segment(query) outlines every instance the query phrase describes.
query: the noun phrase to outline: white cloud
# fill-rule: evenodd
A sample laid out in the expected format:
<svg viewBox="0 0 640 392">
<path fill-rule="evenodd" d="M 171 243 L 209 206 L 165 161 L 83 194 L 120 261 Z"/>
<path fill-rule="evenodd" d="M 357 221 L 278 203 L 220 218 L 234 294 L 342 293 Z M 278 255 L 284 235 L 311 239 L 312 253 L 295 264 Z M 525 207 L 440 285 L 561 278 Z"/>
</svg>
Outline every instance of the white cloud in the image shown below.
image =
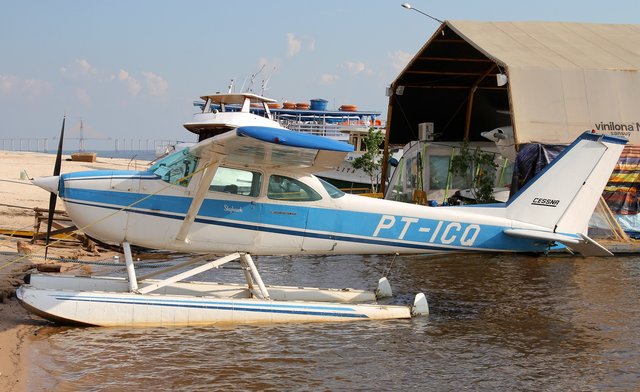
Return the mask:
<svg viewBox="0 0 640 392">
<path fill-rule="evenodd" d="M 338 76 L 337 75 L 329 74 L 322 74 L 321 77 L 322 82 L 325 84 L 331 84 L 337 81 L 338 80 Z"/>
<path fill-rule="evenodd" d="M 72 63 L 65 66 L 61 67 L 60 72 L 73 79 L 77 79 L 83 77 L 96 77 L 100 76 L 99 70 L 93 66 L 85 59 L 75 59 Z"/>
<path fill-rule="evenodd" d="M 346 62 L 344 66 L 348 69 L 347 70 L 353 73 L 358 73 L 363 72 L 366 68 L 365 64 L 362 62 Z"/>
<path fill-rule="evenodd" d="M 16 94 L 25 96 L 28 98 L 37 98 L 48 93 L 52 90 L 52 85 L 48 82 L 35 79 L 26 79 L 13 75 L 0 74 L 0 93 L 9 94 Z"/>
<path fill-rule="evenodd" d="M 313 39 L 309 39 L 307 43 L 307 47 L 308 51 L 314 51 L 315 49 L 316 41 Z"/>
<path fill-rule="evenodd" d="M 52 86 L 49 82 L 32 79 L 25 79 L 23 83 L 24 88 L 29 97 L 34 98 L 39 97 L 48 93 L 52 90 Z"/>
<path fill-rule="evenodd" d="M 391 64 L 394 69 L 399 72 L 403 70 L 404 68 L 409 62 L 412 59 L 413 55 L 407 52 L 400 50 L 397 51 L 389 54 L 388 56 L 391 60 Z"/>
<path fill-rule="evenodd" d="M 150 95 L 159 97 L 167 94 L 168 88 L 168 82 L 158 75 L 152 72 L 143 72 L 144 77 L 145 75 L 148 90 Z"/>
<path fill-rule="evenodd" d="M 300 52 L 302 43 L 300 39 L 296 38 L 294 34 L 292 33 L 287 33 L 287 43 L 288 47 L 287 52 L 288 57 L 291 57 Z"/>
<path fill-rule="evenodd" d="M 121 69 L 118 74 L 117 76 L 119 80 L 127 80 L 129 77 L 129 73 L 126 71 Z"/>
<path fill-rule="evenodd" d="M 76 63 L 80 68 L 83 73 L 86 74 L 96 73 L 97 72 L 86 59 L 76 59 Z"/>
<path fill-rule="evenodd" d="M 0 92 L 4 93 L 8 93 L 12 92 L 17 84 L 19 83 L 20 79 L 17 77 L 13 75 L 8 75 L 0 74 Z"/>
<path fill-rule="evenodd" d="M 134 78 L 125 70 L 121 69 L 118 73 L 117 78 L 121 81 L 125 81 L 127 84 L 127 89 L 130 95 L 134 96 L 134 97 L 138 95 L 142 88 L 141 84 Z"/>
</svg>

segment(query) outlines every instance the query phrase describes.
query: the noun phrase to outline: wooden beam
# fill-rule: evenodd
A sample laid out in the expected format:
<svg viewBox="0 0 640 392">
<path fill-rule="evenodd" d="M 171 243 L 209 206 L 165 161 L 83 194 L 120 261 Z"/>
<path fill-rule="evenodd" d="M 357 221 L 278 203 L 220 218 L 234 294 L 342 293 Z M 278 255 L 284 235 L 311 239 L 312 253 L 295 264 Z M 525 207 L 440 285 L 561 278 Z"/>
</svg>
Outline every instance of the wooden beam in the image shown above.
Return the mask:
<svg viewBox="0 0 640 392">
<path fill-rule="evenodd" d="M 389 98 L 388 105 L 387 117 L 385 125 L 385 138 L 384 142 L 381 175 L 380 191 L 383 195 L 383 199 L 386 191 L 386 178 L 388 174 L 387 164 L 389 157 L 389 149 L 390 127 L 391 122 L 393 105 L 392 102 L 395 95 L 395 89 L 396 87 L 393 83 L 390 87 L 391 94 Z"/>
<path fill-rule="evenodd" d="M 433 85 L 411 84 L 407 84 L 401 83 L 405 88 L 420 89 L 463 89 L 467 90 L 471 87 L 467 85 L 451 86 L 453 85 Z M 494 86 L 488 87 L 490 86 L 477 86 L 477 89 L 482 90 L 507 90 L 506 86 L 500 87 Z"/>
<path fill-rule="evenodd" d="M 463 140 L 468 142 L 469 137 L 471 117 L 474 97 L 479 85 L 484 79 L 488 75 L 497 67 L 495 63 L 485 71 L 481 77 L 477 79 L 469 91 L 467 108 Z"/>
<path fill-rule="evenodd" d="M 482 76 L 486 74 L 482 72 L 450 72 L 436 71 L 414 70 L 409 70 L 404 73 L 407 74 L 430 75 L 456 76 Z"/>
<path fill-rule="evenodd" d="M 440 57 L 418 57 L 417 60 L 430 61 L 456 62 L 470 62 L 489 63 L 493 62 L 493 60 L 486 58 L 460 58 Z"/>
</svg>

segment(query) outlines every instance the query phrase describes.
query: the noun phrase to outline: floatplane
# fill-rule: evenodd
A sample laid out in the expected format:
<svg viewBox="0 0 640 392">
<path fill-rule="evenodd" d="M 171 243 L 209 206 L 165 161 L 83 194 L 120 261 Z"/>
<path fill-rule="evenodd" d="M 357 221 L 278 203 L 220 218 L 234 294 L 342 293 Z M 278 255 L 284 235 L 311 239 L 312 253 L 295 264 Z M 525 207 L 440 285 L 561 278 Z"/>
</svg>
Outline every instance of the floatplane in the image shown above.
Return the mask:
<svg viewBox="0 0 640 392">
<path fill-rule="evenodd" d="M 584 133 L 525 187 L 506 203 L 481 206 L 429 207 L 346 194 L 313 174 L 336 167 L 354 147 L 346 143 L 259 124 L 225 128 L 192 146 L 162 158 L 145 171 L 91 171 L 62 174 L 33 180 L 35 184 L 51 192 L 54 208 L 56 196 L 62 199 L 72 221 L 86 234 L 108 244 L 122 245 L 128 277 L 83 277 L 34 274 L 16 292 L 24 307 L 50 320 L 102 326 L 185 325 L 223 323 L 326 321 L 402 318 L 428 313 L 428 304 L 423 293 L 418 293 L 412 305 L 385 305 L 374 301 L 391 293 L 389 282 L 382 278 L 376 291 L 266 286 L 251 256 L 261 255 L 364 254 L 419 254 L 441 252 L 545 252 L 555 246 L 588 256 L 612 255 L 609 251 L 586 235 L 586 225 L 626 141 L 615 137 Z M 159 272 L 138 276 L 131 252 L 131 244 L 147 248 L 205 254 Z M 247 283 L 242 285 L 188 281 L 193 275 L 222 266 L 232 261 L 238 261 Z M 154 280 L 160 273 L 166 275 L 179 269 L 190 269 Z"/>
</svg>

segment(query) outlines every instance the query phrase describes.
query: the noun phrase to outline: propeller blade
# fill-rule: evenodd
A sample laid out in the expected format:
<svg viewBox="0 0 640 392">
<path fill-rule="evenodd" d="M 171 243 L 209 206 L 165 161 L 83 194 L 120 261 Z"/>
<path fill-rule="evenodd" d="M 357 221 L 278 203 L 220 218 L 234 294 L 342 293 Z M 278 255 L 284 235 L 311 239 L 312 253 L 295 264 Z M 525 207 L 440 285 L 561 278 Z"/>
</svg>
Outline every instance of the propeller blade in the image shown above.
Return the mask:
<svg viewBox="0 0 640 392">
<path fill-rule="evenodd" d="M 61 129 L 60 137 L 57 152 L 53 175 L 57 177 L 60 173 L 61 165 L 61 157 L 62 153 L 64 136 L 64 132 L 66 117 L 63 117 L 63 121 Z"/>
<path fill-rule="evenodd" d="M 47 226 L 45 249 L 45 260 L 47 259 L 48 247 L 50 240 L 51 227 L 52 227 L 56 204 L 57 198 L 57 192 L 52 192 L 50 196 L 48 213 Z M 61 160 L 63 145 L 66 116 L 63 119 L 60 135 L 56 158 L 54 166 L 53 176 L 59 176 L 61 168 Z"/>
</svg>

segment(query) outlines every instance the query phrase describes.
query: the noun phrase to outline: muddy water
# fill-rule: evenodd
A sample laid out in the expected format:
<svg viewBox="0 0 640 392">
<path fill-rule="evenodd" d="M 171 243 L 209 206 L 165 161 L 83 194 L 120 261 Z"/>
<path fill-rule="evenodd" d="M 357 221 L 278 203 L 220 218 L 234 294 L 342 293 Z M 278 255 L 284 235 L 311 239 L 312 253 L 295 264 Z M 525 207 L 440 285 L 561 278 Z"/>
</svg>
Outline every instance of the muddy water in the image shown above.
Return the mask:
<svg viewBox="0 0 640 392">
<path fill-rule="evenodd" d="M 537 390 L 565 391 L 640 390 L 640 258 L 589 258 L 477 255 L 396 258 L 389 277 L 397 296 L 396 302 L 410 301 L 414 292 L 424 291 L 431 305 L 431 316 L 398 321 L 258 326 L 123 329 L 113 328 L 76 328 L 47 326 L 40 329 L 29 354 L 33 364 L 28 381 L 28 390 L 85 391 L 158 390 L 208 391 L 215 390 L 448 390 Z M 259 267 L 266 282 L 333 287 L 371 288 L 392 261 L 390 256 L 342 256 L 336 257 L 259 258 Z"/>
</svg>

